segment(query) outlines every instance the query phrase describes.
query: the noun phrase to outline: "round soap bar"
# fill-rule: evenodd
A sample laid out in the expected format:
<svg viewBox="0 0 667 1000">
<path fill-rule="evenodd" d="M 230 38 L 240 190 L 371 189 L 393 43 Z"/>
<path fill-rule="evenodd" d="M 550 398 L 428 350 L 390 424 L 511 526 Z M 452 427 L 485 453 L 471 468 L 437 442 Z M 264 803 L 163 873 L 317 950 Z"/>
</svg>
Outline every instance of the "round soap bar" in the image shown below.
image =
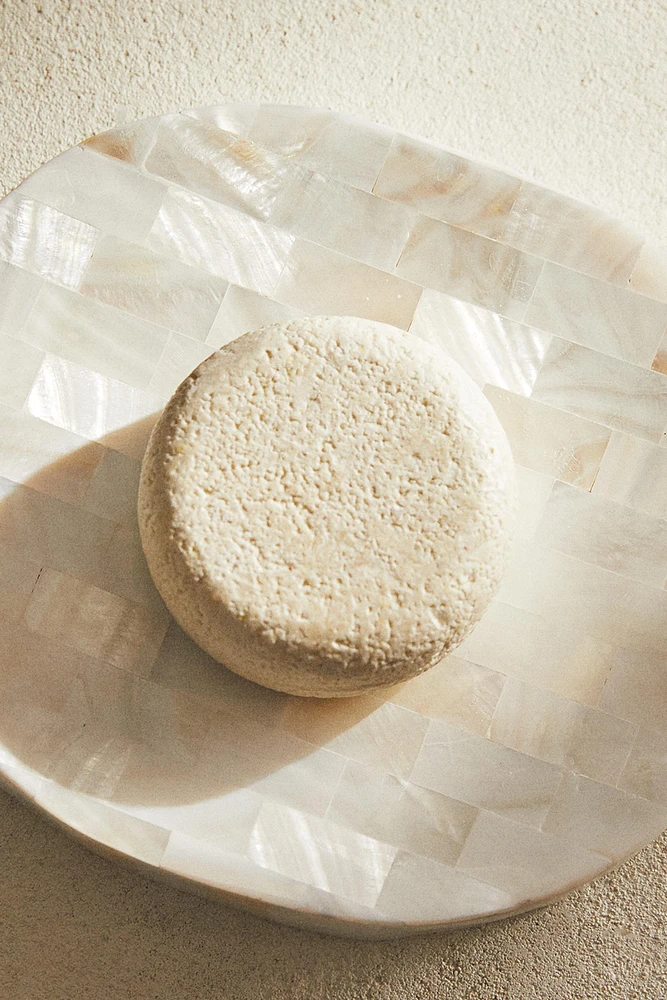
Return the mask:
<svg viewBox="0 0 667 1000">
<path fill-rule="evenodd" d="M 231 342 L 202 363 L 178 388 L 154 428 L 143 463 L 138 510 L 143 548 L 156 586 L 175 618 L 197 643 L 228 668 L 255 682 L 291 694 L 322 697 L 347 696 L 407 679 L 431 667 L 464 639 L 487 606 L 504 572 L 514 516 L 515 492 L 513 460 L 507 439 L 488 401 L 462 369 L 437 348 L 385 324 L 340 317 L 316 317 L 270 326 Z"/>
</svg>

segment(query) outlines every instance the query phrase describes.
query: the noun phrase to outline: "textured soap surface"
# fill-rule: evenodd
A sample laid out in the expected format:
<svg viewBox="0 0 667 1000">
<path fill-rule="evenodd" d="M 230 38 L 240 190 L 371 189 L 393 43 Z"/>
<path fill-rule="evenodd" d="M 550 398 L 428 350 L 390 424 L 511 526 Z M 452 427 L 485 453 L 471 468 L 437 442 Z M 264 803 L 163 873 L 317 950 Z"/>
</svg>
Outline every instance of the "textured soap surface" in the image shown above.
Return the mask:
<svg viewBox="0 0 667 1000">
<path fill-rule="evenodd" d="M 139 517 L 143 544 L 153 578 L 172 613 L 190 635 L 214 657 L 247 678 L 288 693 L 324 697 L 349 695 L 401 681 L 429 669 L 464 639 L 490 602 L 504 571 L 513 527 L 516 487 L 510 446 L 491 406 L 471 379 L 442 350 L 390 326 L 349 317 L 315 317 L 271 325 L 229 344 L 202 363 L 174 394 L 154 431 L 144 461 L 139 500 Z"/>
</svg>

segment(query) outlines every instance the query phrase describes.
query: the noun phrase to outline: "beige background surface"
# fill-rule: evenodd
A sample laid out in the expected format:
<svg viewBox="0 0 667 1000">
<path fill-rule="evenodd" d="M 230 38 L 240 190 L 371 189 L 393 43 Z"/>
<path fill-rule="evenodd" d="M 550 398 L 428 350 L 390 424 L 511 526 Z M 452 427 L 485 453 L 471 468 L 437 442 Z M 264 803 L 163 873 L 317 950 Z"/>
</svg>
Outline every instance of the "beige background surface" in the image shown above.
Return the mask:
<svg viewBox="0 0 667 1000">
<path fill-rule="evenodd" d="M 420 133 L 584 199 L 663 239 L 667 224 L 667 189 L 664 185 L 667 5 L 651 0 L 595 3 L 590 0 L 460 2 L 224 0 L 220 2 L 104 0 L 94 6 L 75 0 L 0 0 L 0 190 L 7 191 L 53 154 L 124 117 L 135 118 L 197 104 L 249 99 L 327 105 Z M 524 998 L 667 998 L 667 862 L 664 839 L 615 873 L 546 910 L 470 932 L 392 943 L 351 943 L 282 928 L 157 885 L 94 857 L 3 793 L 0 804 L 0 998 L 146 997 L 247 998 L 475 998 L 481 1000 Z"/>
</svg>

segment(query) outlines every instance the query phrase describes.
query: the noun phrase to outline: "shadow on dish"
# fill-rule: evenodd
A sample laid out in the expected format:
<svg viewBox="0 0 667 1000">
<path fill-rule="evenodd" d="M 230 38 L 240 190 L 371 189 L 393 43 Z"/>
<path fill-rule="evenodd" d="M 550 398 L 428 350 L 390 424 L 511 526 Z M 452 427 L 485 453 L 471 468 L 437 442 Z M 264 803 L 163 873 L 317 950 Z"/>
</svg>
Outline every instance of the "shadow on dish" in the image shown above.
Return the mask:
<svg viewBox="0 0 667 1000">
<path fill-rule="evenodd" d="M 344 759 L 324 747 L 381 707 L 387 698 L 380 694 L 329 700 L 295 698 L 265 689 L 233 674 L 202 651 L 171 618 L 152 583 L 141 550 L 134 511 L 140 459 L 156 414 L 49 464 L 24 485 L 7 484 L 0 505 L 0 557 L 14 572 L 17 585 L 0 605 L 3 637 L 0 649 L 4 693 L 0 721 L 0 741 L 21 762 L 57 784 L 122 805 L 169 806 L 217 798 L 239 789 L 255 788 L 304 807 L 337 783 Z M 89 476 L 110 453 L 121 471 Z"/>
</svg>

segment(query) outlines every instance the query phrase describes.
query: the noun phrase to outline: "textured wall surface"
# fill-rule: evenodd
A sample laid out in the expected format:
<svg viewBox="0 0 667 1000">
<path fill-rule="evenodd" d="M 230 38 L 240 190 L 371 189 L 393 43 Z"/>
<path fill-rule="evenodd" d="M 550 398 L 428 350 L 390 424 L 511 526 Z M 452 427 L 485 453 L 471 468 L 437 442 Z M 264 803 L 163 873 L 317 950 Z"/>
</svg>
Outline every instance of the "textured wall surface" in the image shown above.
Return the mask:
<svg viewBox="0 0 667 1000">
<path fill-rule="evenodd" d="M 667 189 L 664 184 L 667 95 L 667 5 L 651 0 L 552 0 L 509 0 L 503 5 L 474 0 L 332 0 L 161 0 L 101 0 L 95 5 L 75 0 L 0 0 L 0 191 L 6 192 L 52 155 L 123 118 L 136 118 L 202 103 L 259 100 L 321 105 L 359 114 L 436 140 L 596 204 L 664 241 L 667 228 Z M 20 1000 L 95 998 L 288 998 L 354 1000 L 469 998 L 479 1000 L 667 999 L 667 859 L 664 839 L 609 876 L 546 910 L 472 931 L 392 943 L 346 942 L 275 926 L 158 885 L 93 856 L 4 794 L 0 795 L 0 996 Z"/>
</svg>

